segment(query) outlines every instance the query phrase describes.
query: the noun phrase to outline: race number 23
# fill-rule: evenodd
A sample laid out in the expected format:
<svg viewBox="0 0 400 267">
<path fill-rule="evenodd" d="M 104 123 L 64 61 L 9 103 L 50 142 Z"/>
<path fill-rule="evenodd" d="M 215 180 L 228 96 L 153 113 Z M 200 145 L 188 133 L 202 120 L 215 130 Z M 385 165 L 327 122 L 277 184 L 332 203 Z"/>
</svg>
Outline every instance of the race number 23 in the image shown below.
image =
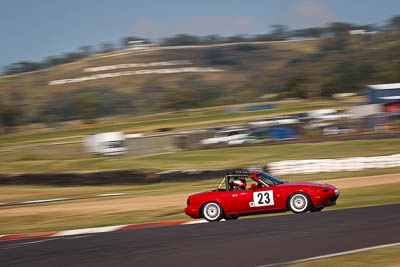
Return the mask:
<svg viewBox="0 0 400 267">
<path fill-rule="evenodd" d="M 270 206 L 274 205 L 273 191 L 271 190 L 267 191 L 255 192 L 253 194 L 254 205 L 255 207 L 266 206 Z"/>
</svg>

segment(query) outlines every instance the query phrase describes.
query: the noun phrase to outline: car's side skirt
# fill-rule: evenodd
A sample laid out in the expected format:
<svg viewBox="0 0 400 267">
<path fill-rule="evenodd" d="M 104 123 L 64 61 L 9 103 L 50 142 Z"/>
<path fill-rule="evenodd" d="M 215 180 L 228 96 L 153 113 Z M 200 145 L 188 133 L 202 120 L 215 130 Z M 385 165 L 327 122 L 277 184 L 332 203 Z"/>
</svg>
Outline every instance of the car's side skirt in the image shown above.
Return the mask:
<svg viewBox="0 0 400 267">
<path fill-rule="evenodd" d="M 242 217 L 243 216 L 247 216 L 263 214 L 278 213 L 288 211 L 285 209 L 273 209 L 269 210 L 264 210 L 251 212 L 235 213 L 227 213 L 227 215 L 237 215 Z"/>
<path fill-rule="evenodd" d="M 336 205 L 336 201 L 326 204 L 314 206 L 314 208 L 320 208 L 334 206 Z"/>
</svg>

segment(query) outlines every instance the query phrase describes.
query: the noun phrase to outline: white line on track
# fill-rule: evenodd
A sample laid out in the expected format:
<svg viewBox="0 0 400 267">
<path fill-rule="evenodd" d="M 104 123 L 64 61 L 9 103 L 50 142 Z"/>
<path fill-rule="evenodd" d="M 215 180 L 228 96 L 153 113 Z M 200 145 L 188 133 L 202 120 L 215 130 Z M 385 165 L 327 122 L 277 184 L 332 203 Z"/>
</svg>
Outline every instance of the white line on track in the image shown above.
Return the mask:
<svg viewBox="0 0 400 267">
<path fill-rule="evenodd" d="M 282 266 L 292 264 L 300 263 L 303 262 L 316 260 L 339 256 L 356 253 L 366 251 L 383 248 L 400 245 L 400 242 L 396 242 L 398 243 L 393 243 L 375 246 L 358 249 L 341 252 L 329 254 L 314 257 L 306 258 L 292 261 L 277 263 L 264 265 L 256 266 L 259 267 L 263 267 Z"/>
<path fill-rule="evenodd" d="M 64 201 L 77 200 L 88 199 L 105 197 L 120 196 L 126 195 L 129 193 L 109 193 L 105 194 L 102 194 L 86 196 L 69 197 L 63 198 L 48 199 L 40 200 L 36 200 L 20 202 L 0 203 L 0 207 L 18 206 L 32 204 L 36 204 L 52 202 Z"/>
<path fill-rule="evenodd" d="M 17 248 L 28 245 L 40 243 L 62 239 L 60 240 L 76 239 L 90 237 L 87 235 L 79 235 L 81 236 L 65 237 L 47 238 L 46 239 L 38 240 L 33 241 L 21 242 L 14 244 L 2 246 L 0 246 L 0 249 L 8 249 Z"/>
<path fill-rule="evenodd" d="M 53 239 L 45 239 L 33 241 L 23 242 L 15 244 L 8 245 L 2 246 L 0 246 L 0 249 L 9 249 L 21 247 L 27 245 L 33 244 L 46 242 L 59 239 L 61 238 L 55 238 Z"/>
<path fill-rule="evenodd" d="M 197 224 L 208 223 L 208 221 L 203 219 L 201 220 L 196 220 L 183 223 L 182 224 L 182 225 L 186 225 Z"/>
<path fill-rule="evenodd" d="M 199 219 L 201 220 L 195 220 L 183 223 L 180 225 L 189 225 L 196 224 L 209 223 L 208 221 L 204 219 Z M 223 219 L 221 220 L 219 221 L 222 222 L 226 221 L 227 220 Z"/>
<path fill-rule="evenodd" d="M 53 237 L 68 236 L 85 234 L 98 233 L 110 232 L 115 231 L 122 228 L 126 226 L 127 225 L 120 225 L 116 226 L 108 226 L 104 227 L 88 228 L 84 229 L 68 230 L 59 232 L 51 236 Z"/>
</svg>

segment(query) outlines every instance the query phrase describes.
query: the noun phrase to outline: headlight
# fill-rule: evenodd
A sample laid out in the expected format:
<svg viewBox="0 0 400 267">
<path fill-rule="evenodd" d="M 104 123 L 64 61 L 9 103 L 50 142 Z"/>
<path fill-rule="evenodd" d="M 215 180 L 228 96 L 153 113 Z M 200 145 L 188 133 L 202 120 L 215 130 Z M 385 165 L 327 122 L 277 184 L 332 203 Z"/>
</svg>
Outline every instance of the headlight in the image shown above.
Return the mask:
<svg viewBox="0 0 400 267">
<path fill-rule="evenodd" d="M 340 192 L 339 189 L 335 189 L 335 196 L 338 196 Z"/>
</svg>

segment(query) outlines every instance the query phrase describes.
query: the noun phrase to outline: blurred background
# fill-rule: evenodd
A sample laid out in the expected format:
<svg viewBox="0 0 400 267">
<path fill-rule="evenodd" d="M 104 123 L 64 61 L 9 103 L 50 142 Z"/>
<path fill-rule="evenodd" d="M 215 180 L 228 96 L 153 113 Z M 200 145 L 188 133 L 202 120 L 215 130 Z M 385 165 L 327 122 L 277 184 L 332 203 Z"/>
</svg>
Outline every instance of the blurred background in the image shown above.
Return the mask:
<svg viewBox="0 0 400 267">
<path fill-rule="evenodd" d="M 250 146 L 264 144 L 277 144 L 282 141 L 293 143 L 316 141 L 320 142 L 341 136 L 338 140 L 384 138 L 397 136 L 400 102 L 400 61 L 399 53 L 400 17 L 395 12 L 397 5 L 392 3 L 364 5 L 353 4 L 357 16 L 349 16 L 345 2 L 332 4 L 316 1 L 294 1 L 290 4 L 269 4 L 258 2 L 258 8 L 265 8 L 265 14 L 259 14 L 255 7 L 244 7 L 243 15 L 226 15 L 239 7 L 238 2 L 224 11 L 225 5 L 215 5 L 212 13 L 221 13 L 218 17 L 207 13 L 200 16 L 194 5 L 182 5 L 179 10 L 169 7 L 176 14 L 183 14 L 173 20 L 158 10 L 147 18 L 137 17 L 138 9 L 148 10 L 147 4 L 133 4 L 122 1 L 108 13 L 103 13 L 109 4 L 101 3 L 97 6 L 83 5 L 80 13 L 76 11 L 77 2 L 67 4 L 41 3 L 50 10 L 40 10 L 40 5 L 27 4 L 23 16 L 12 18 L 7 15 L 1 19 L 11 27 L 3 33 L 10 37 L 4 43 L 3 75 L 0 80 L 1 109 L 0 148 L 6 160 L 19 161 L 18 167 L 4 166 L 1 172 L 82 171 L 80 167 L 56 167 L 53 163 L 42 165 L 39 160 L 93 158 L 87 152 L 102 155 L 127 155 L 123 158 L 169 152 L 231 146 Z M 115 39 L 114 34 L 107 34 L 110 27 L 121 33 L 117 41 L 89 45 L 82 42 L 108 38 Z M 78 43 L 83 44 L 76 50 L 58 55 L 51 55 L 51 51 L 57 51 Z M 36 58 L 43 54 L 42 60 L 10 61 L 22 58 Z M 44 16 L 30 25 L 31 18 L 40 14 Z M 127 15 L 123 8 L 132 7 L 132 15 Z M 28 35 L 15 36 L 18 30 L 24 30 Z M 8 4 L 11 11 L 22 4 Z M 282 9 L 281 16 L 271 16 L 278 9 Z M 30 39 L 31 31 L 36 32 L 38 38 Z M 96 165 L 96 170 L 111 168 Z M 336 21 L 343 17 L 350 21 Z M 56 28 L 63 23 L 65 29 Z M 120 17 L 112 16 L 120 11 Z M 99 16 L 105 20 L 99 24 Z M 57 12 L 64 15 L 56 18 Z"/>
<path fill-rule="evenodd" d="M 203 1 L 197 4 L 178 1 L 169 1 L 153 4 L 136 1 L 107 1 L 28 2 L 20 1 L 4 3 L 0 14 L 1 28 L 0 125 L 0 202 L 18 201 L 119 191 L 147 196 L 175 195 L 172 201 L 169 197 L 162 208 L 146 204 L 142 206 L 120 206 L 122 202 L 134 203 L 138 196 L 115 196 L 106 200 L 87 202 L 97 219 L 75 206 L 68 211 L 55 210 L 43 204 L 30 206 L 31 210 L 40 209 L 36 217 L 37 224 L 26 224 L 32 218 L 24 207 L 0 211 L 0 230 L 4 233 L 72 228 L 186 218 L 182 211 L 187 194 L 216 187 L 225 170 L 240 168 L 263 170 L 282 176 L 286 180 L 313 180 L 364 177 L 354 186 L 361 189 L 355 194 L 347 183 L 338 181 L 344 191 L 335 208 L 355 207 L 399 202 L 400 139 L 400 4 L 396 1 L 334 1 L 298 0 L 285 2 L 255 1 L 246 4 L 240 1 Z M 371 193 L 372 185 L 381 187 L 379 193 Z M 62 203 L 60 207 L 75 205 Z"/>
</svg>

